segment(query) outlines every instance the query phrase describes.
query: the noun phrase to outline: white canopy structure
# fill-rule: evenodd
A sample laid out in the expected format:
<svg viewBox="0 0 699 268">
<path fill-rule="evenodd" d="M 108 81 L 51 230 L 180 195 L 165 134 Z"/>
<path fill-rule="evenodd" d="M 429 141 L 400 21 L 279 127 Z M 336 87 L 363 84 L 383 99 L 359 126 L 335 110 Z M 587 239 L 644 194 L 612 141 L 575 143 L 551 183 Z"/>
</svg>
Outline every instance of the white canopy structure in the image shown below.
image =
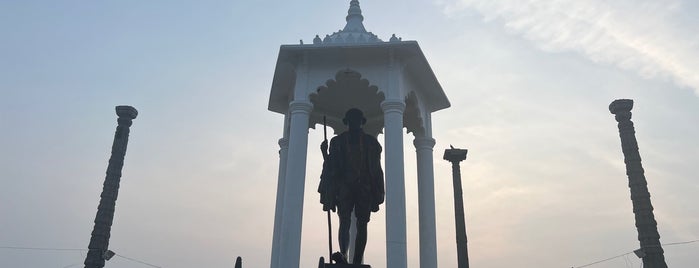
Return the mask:
<svg viewBox="0 0 699 268">
<path fill-rule="evenodd" d="M 367 120 L 364 131 L 374 136 L 384 132 L 385 198 L 387 268 L 407 268 L 405 183 L 404 174 L 403 128 L 414 135 L 414 143 L 417 155 L 418 179 L 420 266 L 424 268 L 436 268 L 437 264 L 433 156 L 435 141 L 432 137 L 431 113 L 449 107 L 450 103 L 416 41 L 403 41 L 394 35 L 386 43 L 364 28 L 359 1 L 351 0 L 344 29 L 321 38 L 317 35 L 312 44 L 282 45 L 278 57 L 268 106 L 268 110 L 285 115 L 283 137 L 279 140 L 280 156 L 271 264 L 271 268 L 299 268 L 304 190 L 308 141 L 308 129 L 323 121 L 323 116 L 327 116 L 327 124 L 338 134 L 345 130 L 342 120 L 346 111 L 354 107 L 362 110 Z"/>
</svg>

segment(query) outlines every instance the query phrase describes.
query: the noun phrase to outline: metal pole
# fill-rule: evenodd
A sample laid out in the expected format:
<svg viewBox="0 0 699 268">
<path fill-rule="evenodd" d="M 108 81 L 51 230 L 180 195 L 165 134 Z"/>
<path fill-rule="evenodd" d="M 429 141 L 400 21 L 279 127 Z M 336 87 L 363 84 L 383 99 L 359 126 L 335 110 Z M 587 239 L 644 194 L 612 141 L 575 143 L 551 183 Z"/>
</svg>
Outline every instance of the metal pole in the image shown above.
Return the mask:
<svg viewBox="0 0 699 268">
<path fill-rule="evenodd" d="M 467 151 L 466 149 L 457 149 L 453 148 L 445 150 L 444 159 L 452 163 L 454 195 L 455 218 L 457 247 L 458 268 L 468 268 L 469 266 L 467 240 L 465 218 L 464 212 L 463 197 L 460 168 L 460 162 L 466 159 Z"/>
<path fill-rule="evenodd" d="M 328 209 L 326 215 L 327 213 L 328 233 L 329 240 L 328 244 L 329 254 L 328 256 L 330 261 L 332 257 L 332 233 L 331 214 L 330 209 Z M 326 116 L 323 116 L 323 123 L 324 137 L 324 141 L 327 145 L 328 140 L 327 137 L 327 127 Z M 330 161 L 327 156 L 327 152 L 323 152 L 324 161 Z"/>
<path fill-rule="evenodd" d="M 118 116 L 118 124 L 115 134 L 111 154 L 109 161 L 100 201 L 94 223 L 94 227 L 92 232 L 87 255 L 84 263 L 86 268 L 102 268 L 105 264 L 104 254 L 108 249 L 111 228 L 114 216 L 115 207 L 124 159 L 127 147 L 129 133 L 132 120 L 136 118 L 138 113 L 136 109 L 130 106 L 116 106 L 116 113 Z"/>
<path fill-rule="evenodd" d="M 647 268 L 667 268 L 664 258 L 664 252 L 660 243 L 660 236 L 657 229 L 657 223 L 654 218 L 653 209 L 641 160 L 633 123 L 631 120 L 633 104 L 633 100 L 627 99 L 619 99 L 611 103 L 609 107 L 610 112 L 615 115 L 619 131 L 626 169 L 626 173 L 628 177 L 632 203 L 635 216 L 635 223 L 641 248 L 639 255 L 643 261 L 643 266 Z"/>
</svg>

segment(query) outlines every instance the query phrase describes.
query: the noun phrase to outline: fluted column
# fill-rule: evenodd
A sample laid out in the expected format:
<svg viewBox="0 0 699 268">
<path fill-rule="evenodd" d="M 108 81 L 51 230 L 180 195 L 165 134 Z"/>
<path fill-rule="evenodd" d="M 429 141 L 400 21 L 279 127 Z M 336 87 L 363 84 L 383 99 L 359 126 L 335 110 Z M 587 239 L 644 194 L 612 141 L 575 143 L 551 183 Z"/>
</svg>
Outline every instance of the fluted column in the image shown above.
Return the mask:
<svg viewBox="0 0 699 268">
<path fill-rule="evenodd" d="M 279 139 L 278 143 L 280 147 L 279 154 L 279 165 L 276 200 L 273 236 L 271 258 L 271 268 L 281 268 L 279 261 L 279 252 L 281 233 L 282 216 L 285 187 L 285 180 L 288 151 L 289 140 L 287 137 Z"/>
<path fill-rule="evenodd" d="M 430 137 L 417 137 L 413 142 L 416 149 L 417 165 L 418 199 L 419 211 L 418 210 L 419 220 L 419 241 L 420 263 L 420 268 L 437 268 L 437 262 L 436 224 L 435 215 L 434 171 L 433 162 L 433 148 L 436 143 L 434 139 Z"/>
<path fill-rule="evenodd" d="M 98 209 L 94 222 L 94 226 L 88 248 L 88 252 L 84 263 L 86 268 L 102 268 L 106 264 L 103 255 L 108 249 L 111 228 L 113 221 L 121 174 L 128 142 L 129 133 L 132 120 L 136 118 L 138 113 L 136 109 L 130 106 L 117 106 L 116 110 L 118 126 L 117 125 L 110 158 L 109 160 Z"/>
<path fill-rule="evenodd" d="M 467 240 L 465 218 L 464 211 L 462 187 L 460 169 L 460 162 L 466 159 L 467 153 L 467 149 L 455 149 L 454 148 L 445 150 L 444 159 L 450 161 L 452 164 L 454 196 L 455 218 L 457 250 L 458 268 L 468 268 L 469 266 Z"/>
<path fill-rule="evenodd" d="M 635 216 L 635 223 L 642 253 L 643 266 L 647 268 L 666 268 L 667 266 L 664 259 L 663 250 L 660 243 L 660 236 L 657 229 L 657 223 L 655 219 L 643 167 L 642 168 L 641 159 L 635 133 L 633 122 L 631 121 L 633 104 L 633 100 L 627 99 L 620 99 L 611 103 L 609 107 L 610 112 L 615 115 L 619 131 L 626 169 L 626 173 L 628 177 L 632 203 Z"/>
<path fill-rule="evenodd" d="M 306 168 L 308 137 L 309 119 L 309 115 L 312 110 L 313 106 L 309 101 L 292 101 L 289 108 L 291 117 L 290 122 L 289 143 L 284 190 L 284 198 L 282 215 L 282 224 L 280 228 L 281 235 L 279 255 L 279 263 L 280 267 L 289 268 L 298 268 L 299 264 L 301 240 L 304 190 Z"/>
<path fill-rule="evenodd" d="M 400 100 L 386 100 L 381 103 L 381 107 L 384 113 L 385 143 L 385 180 L 386 226 L 387 268 L 407 268 L 406 221 L 406 209 L 405 192 L 404 169 L 403 134 L 403 113 L 405 109 L 405 103 Z"/>
</svg>

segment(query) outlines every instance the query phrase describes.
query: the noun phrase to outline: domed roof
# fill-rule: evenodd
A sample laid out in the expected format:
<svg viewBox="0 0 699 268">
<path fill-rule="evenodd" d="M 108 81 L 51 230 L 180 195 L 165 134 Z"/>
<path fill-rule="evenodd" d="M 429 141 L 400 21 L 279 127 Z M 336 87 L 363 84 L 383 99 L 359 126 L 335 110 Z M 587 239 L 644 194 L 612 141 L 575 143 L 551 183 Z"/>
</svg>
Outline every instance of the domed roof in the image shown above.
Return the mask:
<svg viewBox="0 0 699 268">
<path fill-rule="evenodd" d="M 346 18 L 346 24 L 344 28 L 330 35 L 326 35 L 322 40 L 317 34 L 312 43 L 317 45 L 334 44 L 370 43 L 383 42 L 377 35 L 367 31 L 363 24 L 363 20 L 364 18 L 358 0 L 352 0 Z M 394 40 L 392 37 L 391 41 L 399 41 L 398 39 Z"/>
</svg>

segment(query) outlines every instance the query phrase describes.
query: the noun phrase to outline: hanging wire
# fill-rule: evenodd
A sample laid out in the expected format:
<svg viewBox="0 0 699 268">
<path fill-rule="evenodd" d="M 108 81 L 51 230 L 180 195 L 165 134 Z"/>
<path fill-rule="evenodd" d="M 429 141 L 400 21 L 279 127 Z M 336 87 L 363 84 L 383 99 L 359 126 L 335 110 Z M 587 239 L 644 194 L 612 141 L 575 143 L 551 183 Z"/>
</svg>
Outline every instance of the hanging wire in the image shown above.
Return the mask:
<svg viewBox="0 0 699 268">
<path fill-rule="evenodd" d="M 668 246 L 677 245 L 688 244 L 692 243 L 699 242 L 699 240 L 691 240 L 693 241 L 677 242 L 673 243 L 661 244 L 664 246 Z"/>
<path fill-rule="evenodd" d="M 597 264 L 604 262 L 621 257 L 625 256 L 626 255 L 634 253 L 632 252 L 634 251 L 630 252 L 629 252 L 615 256 L 604 259 L 580 266 L 575 266 L 572 268 L 579 268 L 591 266 Z"/>
<path fill-rule="evenodd" d="M 162 268 L 161 266 L 157 266 L 140 260 L 128 257 L 118 254 L 115 253 L 115 256 L 117 256 L 131 261 L 143 264 L 149 266 L 157 268 Z"/>
<path fill-rule="evenodd" d="M 7 249 L 26 250 L 32 250 L 51 251 L 87 251 L 86 249 L 68 248 L 48 248 L 28 247 L 23 247 L 5 246 L 0 246 L 0 248 Z"/>
<path fill-rule="evenodd" d="M 69 248 L 55 248 L 33 247 L 26 247 L 6 246 L 0 246 L 0 249 L 26 250 L 45 251 L 78 251 L 83 252 L 88 251 L 87 249 Z M 163 268 L 160 266 L 154 265 L 143 261 L 115 253 L 115 257 L 116 256 L 135 262 L 152 267 L 159 268 Z M 72 267 L 81 263 L 76 264 L 72 264 L 62 268 Z M 82 254 L 81 252 L 81 256 L 83 256 Z"/>
<path fill-rule="evenodd" d="M 626 253 L 615 256 L 601 260 L 580 266 L 574 266 L 571 268 L 579 268 L 586 267 L 604 262 L 621 257 L 625 256 L 629 254 L 633 253 L 633 251 Z M 690 240 L 692 241 L 688 241 L 669 243 L 661 244 L 661 246 L 668 246 L 681 245 L 699 242 L 699 240 Z M 643 264 L 641 261 L 641 266 L 642 268 Z M 657 247 L 657 245 L 654 246 Z"/>
</svg>

